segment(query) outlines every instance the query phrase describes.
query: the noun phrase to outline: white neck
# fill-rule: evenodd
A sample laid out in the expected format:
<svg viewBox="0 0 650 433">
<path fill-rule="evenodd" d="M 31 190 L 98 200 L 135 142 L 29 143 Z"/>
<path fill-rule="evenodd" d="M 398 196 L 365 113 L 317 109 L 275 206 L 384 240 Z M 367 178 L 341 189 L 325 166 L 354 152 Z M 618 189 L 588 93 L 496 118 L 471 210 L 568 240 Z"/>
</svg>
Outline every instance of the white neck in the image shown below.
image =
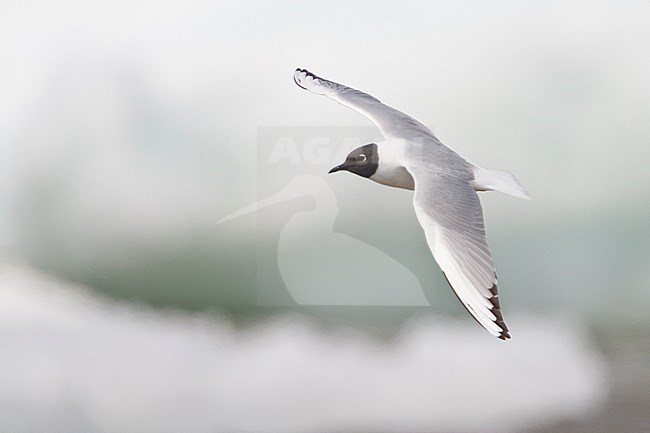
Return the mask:
<svg viewBox="0 0 650 433">
<path fill-rule="evenodd" d="M 379 161 L 377 171 L 369 178 L 374 181 L 389 186 L 410 190 L 414 190 L 414 182 L 412 177 L 402 164 L 403 158 L 403 154 L 406 149 L 405 143 L 390 141 L 377 142 Z"/>
</svg>

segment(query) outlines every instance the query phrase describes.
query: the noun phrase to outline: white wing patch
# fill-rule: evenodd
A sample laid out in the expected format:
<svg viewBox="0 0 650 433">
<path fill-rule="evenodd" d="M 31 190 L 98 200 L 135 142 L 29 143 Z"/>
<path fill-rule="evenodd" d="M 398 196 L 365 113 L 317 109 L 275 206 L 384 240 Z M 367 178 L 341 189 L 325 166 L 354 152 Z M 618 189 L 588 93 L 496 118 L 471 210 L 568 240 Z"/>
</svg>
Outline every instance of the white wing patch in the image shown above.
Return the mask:
<svg viewBox="0 0 650 433">
<path fill-rule="evenodd" d="M 510 338 L 509 331 L 501 313 L 498 298 L 496 273 L 485 235 L 481 204 L 469 181 L 458 177 L 424 174 L 415 169 L 409 169 L 415 180 L 415 188 L 414 205 L 417 217 L 425 232 L 428 246 L 452 288 L 463 305 L 482 326 L 492 334 L 504 340 Z"/>
</svg>

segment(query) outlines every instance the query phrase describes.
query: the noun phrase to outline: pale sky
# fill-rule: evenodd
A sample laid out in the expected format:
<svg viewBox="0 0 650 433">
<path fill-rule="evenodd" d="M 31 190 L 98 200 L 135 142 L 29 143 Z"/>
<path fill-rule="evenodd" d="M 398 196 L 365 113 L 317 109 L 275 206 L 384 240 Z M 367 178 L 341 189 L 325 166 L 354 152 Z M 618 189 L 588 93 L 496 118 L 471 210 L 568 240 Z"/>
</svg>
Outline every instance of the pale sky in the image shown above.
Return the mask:
<svg viewBox="0 0 650 433">
<path fill-rule="evenodd" d="M 6 3 L 0 18 L 0 90 L 0 245 L 5 253 L 31 254 L 74 237 L 82 249 L 68 248 L 67 255 L 83 262 L 86 250 L 114 243 L 154 244 L 160 240 L 183 239 L 195 226 L 206 226 L 257 199 L 256 191 L 260 182 L 272 190 L 282 177 L 260 178 L 258 128 L 262 126 L 367 126 L 372 124 L 355 112 L 296 88 L 291 77 L 295 67 L 305 67 L 325 77 L 366 91 L 432 127 L 441 140 L 478 165 L 513 171 L 535 200 L 524 202 L 493 193 L 482 197 L 490 232 L 503 236 L 511 229 L 545 232 L 564 222 L 612 220 L 617 229 L 627 217 L 640 221 L 650 208 L 649 131 L 650 63 L 648 56 L 650 5 L 643 2 L 345 2 L 83 2 L 52 3 L 23 1 Z M 374 198 L 363 205 L 411 217 L 409 199 L 358 179 L 327 177 L 340 202 L 368 193 Z M 303 173 L 324 176 L 323 167 L 305 165 Z M 650 277 L 636 276 L 638 285 Z M 349 208 L 339 218 L 351 218 Z"/>
<path fill-rule="evenodd" d="M 650 299 L 650 241 L 647 228 L 650 214 L 650 55 L 650 2 L 632 1 L 320 1 L 82 1 L 55 2 L 20 0 L 0 3 L 0 300 L 3 363 L 0 418 L 13 431 L 35 431 L 32 424 L 47 423 L 44 429 L 154 431 L 166 428 L 196 432 L 213 431 L 220 414 L 213 407 L 225 407 L 233 425 L 249 431 L 284 431 L 288 424 L 277 413 L 293 417 L 290 431 L 312 430 L 323 422 L 321 406 L 340 416 L 350 406 L 364 411 L 356 430 L 385 424 L 385 413 L 413 431 L 431 427 L 431 419 L 458 431 L 519 430 L 546 415 L 556 419 L 589 411 L 602 399 L 607 380 L 600 355 L 590 345 L 581 321 L 640 318 L 645 327 Z M 482 195 L 489 239 L 499 271 L 500 297 L 516 339 L 505 350 L 468 317 L 449 318 L 462 310 L 433 261 L 413 213 L 410 193 L 385 188 L 354 176 L 328 176 L 325 162 L 273 166 L 259 162 L 269 154 L 266 130 L 304 137 L 310 130 L 340 138 L 350 126 L 360 140 L 375 140 L 370 122 L 347 108 L 299 89 L 291 79 L 296 66 L 364 91 L 424 122 L 444 142 L 477 165 L 513 171 L 534 199 L 530 203 L 494 193 Z M 333 239 L 330 252 L 365 270 L 368 250 L 411 275 L 436 310 L 447 316 L 411 322 L 389 346 L 346 329 L 327 332 L 299 318 L 269 323 L 240 334 L 220 315 L 154 310 L 96 297 L 100 292 L 177 307 L 219 308 L 222 294 L 245 299 L 257 288 L 237 279 L 237 267 L 254 276 L 256 252 L 270 253 L 272 263 L 285 210 L 279 210 L 255 232 L 252 219 L 223 228 L 214 222 L 285 187 L 297 175 L 320 176 L 317 182 L 335 193 L 324 209 Z M 339 243 L 367 242 L 363 258 L 338 253 Z M 286 257 L 305 257 L 300 249 L 319 250 L 299 233 Z M 503 374 L 488 376 L 474 354 L 503 367 Z M 84 278 L 106 285 L 82 289 L 65 281 Z M 509 397 L 495 399 L 508 418 L 483 403 L 497 392 Z M 26 265 L 6 266 L 13 261 L 47 269 L 63 279 L 48 278 Z M 485 384 L 469 397 L 457 383 Z M 392 401 L 406 388 L 412 400 Z M 520 386 L 529 381 L 538 392 L 532 394 Z M 344 144 L 332 142 L 332 159 Z M 468 403 L 476 417 L 462 417 Z M 306 202 L 292 202 L 287 209 L 295 210 Z M 391 373 L 405 388 L 393 387 Z M 342 426 L 351 419 L 333 419 Z"/>
</svg>

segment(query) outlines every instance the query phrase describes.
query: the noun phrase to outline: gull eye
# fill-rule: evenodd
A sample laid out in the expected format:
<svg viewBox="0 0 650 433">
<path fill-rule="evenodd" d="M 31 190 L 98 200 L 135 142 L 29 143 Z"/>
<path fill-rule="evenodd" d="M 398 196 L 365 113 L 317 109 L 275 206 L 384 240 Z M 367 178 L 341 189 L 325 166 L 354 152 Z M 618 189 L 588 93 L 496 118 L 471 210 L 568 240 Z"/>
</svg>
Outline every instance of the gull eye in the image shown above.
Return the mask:
<svg viewBox="0 0 650 433">
<path fill-rule="evenodd" d="M 356 159 L 357 162 L 365 162 L 366 160 L 367 159 L 365 154 L 359 154 Z"/>
</svg>

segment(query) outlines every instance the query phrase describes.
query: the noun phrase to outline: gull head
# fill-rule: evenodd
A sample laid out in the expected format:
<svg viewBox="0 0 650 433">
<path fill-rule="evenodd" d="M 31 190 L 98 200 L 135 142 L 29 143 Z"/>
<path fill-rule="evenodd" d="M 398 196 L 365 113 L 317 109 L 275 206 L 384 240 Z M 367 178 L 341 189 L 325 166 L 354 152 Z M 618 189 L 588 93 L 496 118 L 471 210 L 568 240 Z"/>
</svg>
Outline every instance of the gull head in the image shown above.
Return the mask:
<svg viewBox="0 0 650 433">
<path fill-rule="evenodd" d="M 351 152 L 348 155 L 343 163 L 333 168 L 329 171 L 330 174 L 339 171 L 348 171 L 357 175 L 368 178 L 376 173 L 379 163 L 379 157 L 376 143 L 370 143 L 355 149 Z"/>
</svg>

